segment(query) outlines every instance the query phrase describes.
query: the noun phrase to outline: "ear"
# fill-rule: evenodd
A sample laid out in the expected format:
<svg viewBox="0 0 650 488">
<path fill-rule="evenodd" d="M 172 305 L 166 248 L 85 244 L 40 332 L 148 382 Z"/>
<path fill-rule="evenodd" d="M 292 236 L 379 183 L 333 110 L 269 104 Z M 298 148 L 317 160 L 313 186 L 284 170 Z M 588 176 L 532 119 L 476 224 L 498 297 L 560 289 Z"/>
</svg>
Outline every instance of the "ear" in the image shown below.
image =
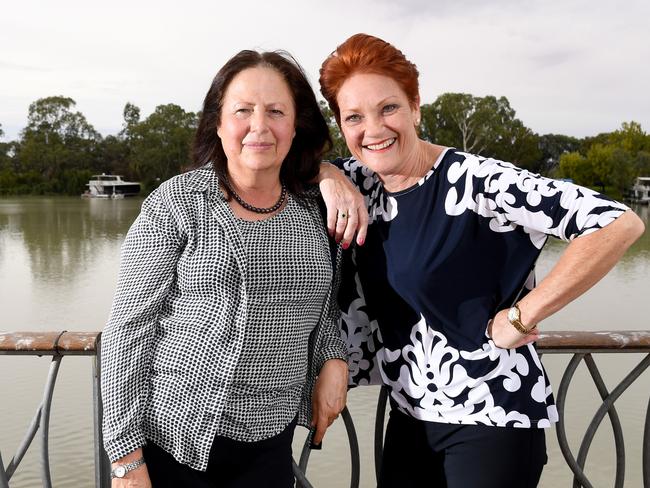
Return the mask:
<svg viewBox="0 0 650 488">
<path fill-rule="evenodd" d="M 421 120 L 420 99 L 419 94 L 414 101 L 412 108 L 411 106 L 414 123 L 415 127 L 419 126 Z"/>
</svg>

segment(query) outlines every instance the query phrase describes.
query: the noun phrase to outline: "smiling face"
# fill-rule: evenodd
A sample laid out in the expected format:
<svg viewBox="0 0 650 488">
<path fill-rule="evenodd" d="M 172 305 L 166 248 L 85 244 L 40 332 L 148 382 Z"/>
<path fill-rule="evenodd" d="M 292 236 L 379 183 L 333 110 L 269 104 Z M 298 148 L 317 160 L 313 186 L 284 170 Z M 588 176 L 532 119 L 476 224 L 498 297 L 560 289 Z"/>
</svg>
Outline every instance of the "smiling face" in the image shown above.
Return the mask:
<svg viewBox="0 0 650 488">
<path fill-rule="evenodd" d="M 226 90 L 223 100 L 221 112 L 221 121 L 217 131 L 222 143 L 228 162 L 228 170 L 231 177 L 258 172 L 279 172 L 283 161 L 290 149 L 295 132 L 295 109 L 292 94 L 282 75 L 272 68 L 256 67 L 243 70 L 233 78 Z"/>
<path fill-rule="evenodd" d="M 417 151 L 418 138 L 415 126 L 420 117 L 419 100 L 412 106 L 407 97 L 396 81 L 389 77 L 376 74 L 354 74 L 343 83 L 336 96 L 340 112 L 340 125 L 348 147 L 354 157 L 382 177 L 400 174 L 412 159 L 413 154 Z"/>
</svg>

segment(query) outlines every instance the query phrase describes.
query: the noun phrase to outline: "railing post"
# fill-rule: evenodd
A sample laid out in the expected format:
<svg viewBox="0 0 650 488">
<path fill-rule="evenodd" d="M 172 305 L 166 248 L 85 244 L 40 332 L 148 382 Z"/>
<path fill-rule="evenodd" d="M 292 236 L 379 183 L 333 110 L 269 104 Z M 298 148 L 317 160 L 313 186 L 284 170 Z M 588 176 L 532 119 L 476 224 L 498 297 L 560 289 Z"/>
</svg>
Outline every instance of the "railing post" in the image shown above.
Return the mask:
<svg viewBox="0 0 650 488">
<path fill-rule="evenodd" d="M 9 488 L 8 481 L 4 466 L 2 459 L 1 452 L 0 455 L 0 488 Z"/>
<path fill-rule="evenodd" d="M 95 476 L 95 488 L 110 488 L 111 484 L 110 475 L 110 463 L 103 447 L 102 421 L 103 417 L 103 409 L 101 397 L 101 334 L 96 339 L 96 354 L 93 358 L 93 413 L 94 435 L 94 454 Z"/>
</svg>

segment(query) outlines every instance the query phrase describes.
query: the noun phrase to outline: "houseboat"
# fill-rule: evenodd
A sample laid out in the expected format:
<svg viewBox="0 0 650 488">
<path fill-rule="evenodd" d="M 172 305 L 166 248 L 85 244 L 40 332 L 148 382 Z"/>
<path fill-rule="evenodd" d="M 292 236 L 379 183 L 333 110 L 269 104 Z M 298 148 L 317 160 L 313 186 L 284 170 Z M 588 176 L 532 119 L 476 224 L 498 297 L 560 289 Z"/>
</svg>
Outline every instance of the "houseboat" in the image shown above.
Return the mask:
<svg viewBox="0 0 650 488">
<path fill-rule="evenodd" d="M 88 188 L 81 197 L 94 198 L 121 198 L 138 195 L 141 189 L 140 183 L 124 181 L 120 175 L 109 175 L 104 174 L 100 175 L 93 175 L 87 185 Z"/>
<path fill-rule="evenodd" d="M 632 187 L 630 191 L 629 196 L 630 201 L 637 203 L 641 203 L 650 204 L 650 177 L 637 177 L 635 183 Z"/>
</svg>

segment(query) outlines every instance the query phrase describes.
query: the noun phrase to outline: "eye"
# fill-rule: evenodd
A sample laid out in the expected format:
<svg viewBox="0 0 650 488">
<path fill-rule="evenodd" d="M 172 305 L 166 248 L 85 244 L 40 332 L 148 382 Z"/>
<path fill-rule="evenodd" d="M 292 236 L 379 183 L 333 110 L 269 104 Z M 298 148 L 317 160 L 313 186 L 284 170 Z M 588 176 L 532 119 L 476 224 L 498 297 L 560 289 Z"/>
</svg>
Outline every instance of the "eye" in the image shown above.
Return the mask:
<svg viewBox="0 0 650 488">
<path fill-rule="evenodd" d="M 397 110 L 399 106 L 396 104 L 387 104 L 382 108 L 382 112 L 385 114 L 389 114 L 392 113 Z"/>
<path fill-rule="evenodd" d="M 235 114 L 238 115 L 243 116 L 248 114 L 252 112 L 252 109 L 248 108 L 239 108 L 235 110 Z"/>
<path fill-rule="evenodd" d="M 344 120 L 345 120 L 346 123 L 355 123 L 361 121 L 361 116 L 358 114 L 349 114 L 351 115 L 347 115 Z"/>
<path fill-rule="evenodd" d="M 278 109 L 270 109 L 269 112 L 272 116 L 279 117 L 284 115 L 284 113 L 282 110 Z"/>
</svg>

